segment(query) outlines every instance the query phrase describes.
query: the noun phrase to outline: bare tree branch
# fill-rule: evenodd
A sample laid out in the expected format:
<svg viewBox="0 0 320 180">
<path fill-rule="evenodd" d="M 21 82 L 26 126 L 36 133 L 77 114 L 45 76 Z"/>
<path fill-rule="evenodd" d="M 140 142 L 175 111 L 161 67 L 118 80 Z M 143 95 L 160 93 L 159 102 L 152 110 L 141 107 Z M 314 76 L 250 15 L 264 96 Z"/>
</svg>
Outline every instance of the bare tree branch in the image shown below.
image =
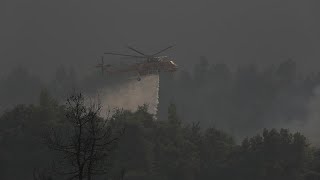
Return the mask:
<svg viewBox="0 0 320 180">
<path fill-rule="evenodd" d="M 55 171 L 60 175 L 69 176 L 69 179 L 77 179 L 82 180 L 84 179 L 91 180 L 93 175 L 105 174 L 108 172 L 107 159 L 112 149 L 119 140 L 124 131 L 124 129 L 118 134 L 113 133 L 113 130 L 108 123 L 111 118 L 104 119 L 98 116 L 101 109 L 100 102 L 96 105 L 92 103 L 89 107 L 85 106 L 84 98 L 81 93 L 68 97 L 66 105 L 66 111 L 67 125 L 59 131 L 55 129 L 51 130 L 50 134 L 46 135 L 43 142 L 52 150 L 58 152 L 62 155 L 61 161 L 59 164 L 62 170 L 63 171 Z M 62 129 L 66 131 L 66 133 L 62 133 Z"/>
</svg>

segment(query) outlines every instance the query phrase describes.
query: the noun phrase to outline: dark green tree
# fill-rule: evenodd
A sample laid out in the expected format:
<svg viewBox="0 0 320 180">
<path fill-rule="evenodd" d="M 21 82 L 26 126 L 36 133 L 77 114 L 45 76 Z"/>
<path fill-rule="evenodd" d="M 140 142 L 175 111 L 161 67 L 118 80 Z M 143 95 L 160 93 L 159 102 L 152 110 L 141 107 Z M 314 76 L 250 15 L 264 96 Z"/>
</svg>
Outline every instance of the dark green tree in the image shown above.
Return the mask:
<svg viewBox="0 0 320 180">
<path fill-rule="evenodd" d="M 238 157 L 241 161 L 240 165 L 236 168 L 239 168 L 242 175 L 243 179 L 273 179 L 290 180 L 299 179 L 303 178 L 304 172 L 310 157 L 309 156 L 309 150 L 307 140 L 304 136 L 299 133 L 290 133 L 287 129 L 282 129 L 278 131 L 274 129 L 270 130 L 271 131 L 265 129 L 261 135 L 254 136 L 253 138 L 247 139 L 244 140 L 241 147 L 242 153 L 238 154 Z"/>
<path fill-rule="evenodd" d="M 229 167 L 230 167 L 228 159 L 233 150 L 235 143 L 232 137 L 225 133 L 214 128 L 210 128 L 205 131 L 202 140 L 200 155 L 201 161 L 200 179 L 227 179 L 231 175 Z"/>
</svg>

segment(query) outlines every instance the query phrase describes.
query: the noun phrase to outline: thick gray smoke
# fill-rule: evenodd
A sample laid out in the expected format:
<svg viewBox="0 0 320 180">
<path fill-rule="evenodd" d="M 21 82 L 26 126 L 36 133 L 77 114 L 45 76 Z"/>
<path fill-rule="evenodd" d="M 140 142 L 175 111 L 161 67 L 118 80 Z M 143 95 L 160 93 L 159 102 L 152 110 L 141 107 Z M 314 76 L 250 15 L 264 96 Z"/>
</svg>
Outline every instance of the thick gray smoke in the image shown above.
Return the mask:
<svg viewBox="0 0 320 180">
<path fill-rule="evenodd" d="M 159 75 L 150 75 L 148 76 L 141 77 L 141 81 L 137 81 L 136 79 L 132 79 L 126 82 L 116 86 L 106 87 L 98 89 L 94 95 L 88 95 L 92 98 L 90 99 L 96 101 L 98 100 L 102 106 L 101 116 L 106 115 L 109 110 L 111 111 L 115 108 L 121 108 L 125 110 L 129 110 L 134 111 L 140 106 L 147 104 L 149 113 L 153 114 L 156 118 L 158 107 L 159 99 Z"/>
<path fill-rule="evenodd" d="M 313 145 L 320 146 L 320 133 L 319 129 L 320 125 L 320 86 L 319 86 L 314 89 L 314 95 L 307 104 L 308 110 L 307 118 L 306 116 L 305 119 L 298 119 L 294 120 L 289 123 L 283 122 L 283 121 L 279 123 L 272 127 L 272 128 L 277 127 L 286 128 L 293 132 L 300 132 L 308 138 L 308 139 Z"/>
<path fill-rule="evenodd" d="M 306 122 L 303 127 L 303 133 L 309 138 L 311 142 L 318 146 L 320 146 L 320 133 L 319 129 L 320 125 L 320 86 L 319 86 L 314 89 L 314 97 L 310 100 L 309 107 L 308 117 Z"/>
</svg>

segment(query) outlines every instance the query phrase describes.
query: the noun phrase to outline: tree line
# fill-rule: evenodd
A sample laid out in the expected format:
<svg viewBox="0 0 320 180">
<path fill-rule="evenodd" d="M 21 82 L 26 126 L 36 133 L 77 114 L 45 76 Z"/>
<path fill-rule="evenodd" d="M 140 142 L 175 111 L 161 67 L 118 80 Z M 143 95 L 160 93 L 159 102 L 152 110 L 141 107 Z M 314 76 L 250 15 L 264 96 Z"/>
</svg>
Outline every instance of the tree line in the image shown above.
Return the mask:
<svg viewBox="0 0 320 180">
<path fill-rule="evenodd" d="M 192 71 L 182 71 L 173 77 L 167 74 L 162 74 L 160 80 L 160 116 L 165 117 L 167 106 L 172 102 L 176 104 L 179 111 L 179 115 L 189 122 L 196 120 L 200 121 L 203 127 L 215 126 L 224 130 L 236 136 L 241 137 L 252 135 L 266 127 L 269 128 L 285 126 L 289 127 L 293 122 L 297 122 L 303 125 L 307 122 L 310 111 L 310 101 L 316 98 L 315 90 L 320 84 L 320 73 L 314 72 L 306 72 L 302 73 L 294 60 L 288 59 L 274 65 L 259 67 L 253 64 L 239 66 L 232 69 L 225 64 L 221 63 L 210 63 L 205 57 L 201 57 L 198 62 L 194 65 Z"/>
<path fill-rule="evenodd" d="M 236 143 L 234 137 L 228 133 L 215 127 L 202 127 L 200 121 L 187 122 L 180 116 L 175 104 L 170 104 L 167 109 L 167 117 L 157 121 L 147 110 L 147 105 L 140 106 L 135 112 L 119 109 L 114 110 L 113 114 L 105 118 L 98 116 L 99 106 L 85 106 L 83 97 L 79 95 L 69 97 L 66 104 L 60 105 L 47 91 L 42 90 L 37 104 L 31 105 L 18 105 L 2 114 L 0 118 L 0 179 L 64 179 L 68 178 L 81 179 L 131 179 L 157 179 L 162 180 L 191 179 L 240 179 L 282 179 L 304 179 L 308 180 L 320 178 L 320 150 L 312 145 L 305 136 L 298 132 L 291 132 L 287 129 L 265 129 L 256 135 L 242 139 L 240 143 Z"/>
<path fill-rule="evenodd" d="M 179 114 L 186 122 L 200 121 L 202 127 L 214 126 L 230 133 L 237 137 L 243 137 L 251 135 L 266 127 L 270 128 L 288 125 L 296 121 L 303 125 L 307 120 L 310 109 L 309 105 L 311 100 L 315 97 L 314 91 L 320 84 L 320 73 L 314 72 L 301 73 L 297 64 L 292 59 L 284 60 L 278 64 L 262 67 L 258 67 L 254 65 L 244 65 L 231 69 L 228 65 L 221 63 L 210 63 L 205 57 L 201 57 L 193 66 L 192 71 L 187 71 L 181 70 L 173 76 L 166 73 L 160 75 L 159 116 L 162 118 L 166 117 L 166 110 L 170 103 L 176 104 L 178 109 Z M 125 80 L 102 76 L 100 72 L 80 76 L 73 68 L 68 68 L 60 66 L 50 80 L 45 81 L 23 68 L 16 68 L 6 77 L 0 79 L 0 112 L 7 108 L 19 104 L 23 104 L 36 103 L 38 95 L 44 87 L 58 100 L 64 100 L 69 93 L 74 89 L 79 89 L 85 93 L 94 92 L 97 88 L 105 86 L 115 86 Z"/>
</svg>

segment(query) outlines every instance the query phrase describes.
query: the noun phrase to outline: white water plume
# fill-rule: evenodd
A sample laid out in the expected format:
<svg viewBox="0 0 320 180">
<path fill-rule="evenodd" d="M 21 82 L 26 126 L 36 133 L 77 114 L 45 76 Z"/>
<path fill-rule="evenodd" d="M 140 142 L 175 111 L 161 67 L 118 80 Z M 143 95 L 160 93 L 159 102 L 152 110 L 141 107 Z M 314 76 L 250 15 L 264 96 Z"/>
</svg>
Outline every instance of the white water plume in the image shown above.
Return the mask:
<svg viewBox="0 0 320 180">
<path fill-rule="evenodd" d="M 137 110 L 138 106 L 141 106 L 147 103 L 148 107 L 148 112 L 152 114 L 156 117 L 157 112 L 158 108 L 159 99 L 159 75 L 157 74 L 155 75 L 150 75 L 141 77 L 141 81 L 137 81 L 137 79 L 132 79 L 124 83 L 110 87 L 105 87 L 97 90 L 96 94 L 93 96 L 91 95 L 90 97 L 94 97 L 94 99 L 98 99 L 102 107 L 101 115 L 103 116 L 106 115 L 109 110 L 113 110 L 115 108 L 121 108 L 125 110 L 129 110 L 133 111 Z"/>
</svg>

